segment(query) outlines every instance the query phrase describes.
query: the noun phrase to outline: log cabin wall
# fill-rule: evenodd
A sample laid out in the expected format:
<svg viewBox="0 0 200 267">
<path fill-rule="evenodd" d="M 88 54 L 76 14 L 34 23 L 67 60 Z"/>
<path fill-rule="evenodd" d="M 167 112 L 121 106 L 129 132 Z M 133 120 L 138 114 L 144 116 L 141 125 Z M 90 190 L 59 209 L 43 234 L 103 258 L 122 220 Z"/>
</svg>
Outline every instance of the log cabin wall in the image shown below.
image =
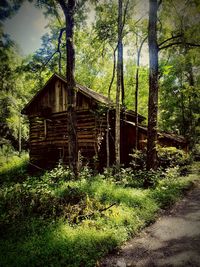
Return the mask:
<svg viewBox="0 0 200 267">
<path fill-rule="evenodd" d="M 56 165 L 59 161 L 65 163 L 63 164 L 68 164 L 68 142 L 67 127 L 68 121 L 67 112 L 59 112 L 61 113 L 56 113 L 49 117 L 48 118 L 36 116 L 32 116 L 29 118 L 30 126 L 30 159 L 33 163 L 38 165 L 40 167 L 51 168 Z M 90 165 L 94 164 L 95 159 L 99 158 L 99 152 L 103 153 L 103 148 L 102 144 L 105 138 L 106 121 L 105 117 L 98 117 L 95 113 L 88 110 L 80 110 L 76 112 L 77 116 L 77 135 L 79 151 L 82 158 L 84 164 L 89 163 Z"/>
<path fill-rule="evenodd" d="M 67 120 L 67 116 L 63 116 L 53 115 L 47 118 L 38 116 L 36 117 L 32 116 L 29 118 L 30 124 L 30 161 L 36 164 L 40 167 L 48 167 L 50 168 L 56 164 L 57 164 L 60 158 L 63 158 L 63 154 L 67 149 L 67 133 Z"/>
<path fill-rule="evenodd" d="M 67 102 L 68 102 L 66 84 L 58 79 L 47 85 L 44 92 L 41 93 L 35 100 L 34 105 L 31 105 L 28 112 L 30 127 L 30 161 L 36 165 L 43 168 L 51 168 L 61 162 L 68 165 L 68 131 L 67 127 L 68 123 Z M 104 148 L 102 144 L 105 138 L 106 118 L 94 110 L 97 109 L 97 103 L 91 98 L 78 91 L 76 94 L 76 107 L 77 129 L 77 135 L 79 151 L 84 164 L 88 163 L 92 165 L 95 159 L 99 158 L 99 152 L 103 153 Z"/>
<path fill-rule="evenodd" d="M 62 81 L 58 80 L 53 83 L 48 84 L 43 92 L 35 99 L 34 103 L 35 104 L 30 106 L 27 111 L 29 116 L 40 115 L 49 115 L 45 113 L 49 113 L 50 114 L 65 111 L 67 110 L 67 101 L 68 103 L 67 95 L 67 91 L 66 86 Z"/>
</svg>

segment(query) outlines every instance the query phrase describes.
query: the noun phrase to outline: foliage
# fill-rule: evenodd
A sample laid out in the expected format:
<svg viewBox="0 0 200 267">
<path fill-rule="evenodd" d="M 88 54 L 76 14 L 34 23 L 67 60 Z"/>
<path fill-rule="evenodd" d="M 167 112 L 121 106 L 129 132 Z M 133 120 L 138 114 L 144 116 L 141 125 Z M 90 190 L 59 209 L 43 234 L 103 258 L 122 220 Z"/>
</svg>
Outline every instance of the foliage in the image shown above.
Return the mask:
<svg viewBox="0 0 200 267">
<path fill-rule="evenodd" d="M 112 171 L 108 172 L 111 174 L 106 178 L 108 179 L 119 185 L 126 187 L 137 188 L 144 188 L 144 184 L 146 179 L 148 179 L 152 188 L 155 188 L 156 184 L 157 186 L 158 181 L 165 178 L 165 173 L 162 169 L 158 169 L 157 171 L 152 170 L 148 171 L 145 169 L 134 169 L 130 167 L 128 168 L 121 168 L 118 173 L 117 175 L 112 175 L 111 176 Z"/>
<path fill-rule="evenodd" d="M 132 169 L 125 170 L 121 170 L 120 175 L 123 182 L 120 184 L 118 180 L 108 171 L 94 177 L 88 176 L 88 171 L 83 173 L 80 180 L 68 180 L 69 176 L 68 171 L 63 169 L 59 166 L 55 170 L 38 177 L 27 177 L 14 184 L 12 182 L 2 185 L 0 191 L 0 226 L 1 231 L 0 248 L 0 262 L 5 266 L 74 266 L 94 266 L 97 260 L 109 251 L 119 245 L 133 234 L 150 222 L 154 220 L 156 212 L 161 207 L 167 206 L 174 202 L 181 194 L 182 190 L 188 188 L 193 177 L 178 178 L 177 168 L 168 169 L 164 179 L 160 176 L 155 184 L 154 188 L 146 190 L 139 188 L 134 188 L 134 183 L 130 184 L 135 174 Z"/>
<path fill-rule="evenodd" d="M 178 149 L 175 147 L 162 147 L 158 145 L 157 146 L 157 150 L 158 166 L 159 168 L 164 170 L 170 167 L 180 166 L 178 167 L 180 167 L 188 165 L 191 161 L 191 156 L 183 151 L 182 149 Z M 137 172 L 135 171 L 141 172 L 141 170 L 145 170 L 146 168 L 146 155 L 145 150 L 133 150 L 133 153 L 129 155 L 132 157 L 131 165 L 136 174 Z"/>
<path fill-rule="evenodd" d="M 160 108 L 160 126 L 163 130 L 167 131 L 171 130 L 175 133 L 181 134 L 186 137 L 190 142 L 191 149 L 194 145 L 194 144 L 199 142 L 199 111 L 200 105 L 199 98 L 200 100 L 199 89 L 199 72 L 195 70 L 199 69 L 199 62 L 196 58 L 199 51 L 198 49 L 186 50 L 185 55 L 182 55 L 183 49 L 173 50 L 173 57 L 168 62 L 168 68 L 167 72 L 163 74 L 161 81 Z"/>
<path fill-rule="evenodd" d="M 187 154 L 182 150 L 175 147 L 165 147 L 157 146 L 157 150 L 158 156 L 159 166 L 165 169 L 168 167 L 183 166 L 188 164 L 189 162 L 189 155 Z"/>
<path fill-rule="evenodd" d="M 1 146 L 0 151 L 0 167 L 4 165 L 4 164 L 9 162 L 10 155 L 11 157 L 14 153 L 14 149 L 8 140 L 2 140 L 2 144 L 3 143 Z"/>
<path fill-rule="evenodd" d="M 59 182 L 59 180 L 71 180 L 73 178 L 73 174 L 69 167 L 65 167 L 61 164 L 59 162 L 58 166 L 53 169 L 49 172 L 46 173 L 47 177 L 51 179 L 55 182 Z"/>
<path fill-rule="evenodd" d="M 133 153 L 130 154 L 130 155 L 132 159 L 132 160 L 130 164 L 134 170 L 138 170 L 145 169 L 146 167 L 146 152 L 145 150 L 141 150 L 133 149 Z"/>
<path fill-rule="evenodd" d="M 12 154 L 9 154 L 9 157 L 5 159 L 5 152 L 1 150 L 0 151 L 0 163 L 1 161 L 0 168 L 0 185 L 7 183 L 12 183 L 19 182 L 25 180 L 28 175 L 27 169 L 28 165 L 28 155 L 25 153 L 22 154 L 21 157 L 20 157 L 12 152 Z"/>
<path fill-rule="evenodd" d="M 20 112 L 23 106 L 27 100 L 27 96 L 29 96 L 29 84 L 24 84 L 24 76 L 19 70 L 22 60 L 19 54 L 17 46 L 3 31 L 1 23 L 0 25 L 0 59 L 1 63 L 0 68 L 0 130 L 1 145 L 7 145 L 8 143 L 16 149 L 18 149 L 19 128 L 21 128 L 22 141 L 22 145 L 25 145 L 27 138 L 28 133 L 27 128 L 26 120 L 20 116 Z"/>
<path fill-rule="evenodd" d="M 158 181 L 158 184 L 154 191 L 152 191 L 153 198 L 155 198 L 155 199 L 161 208 L 163 208 L 171 206 L 181 195 L 183 191 L 187 189 L 187 184 L 188 180 L 183 178 L 182 181 L 179 176 L 179 171 L 178 167 L 173 167 L 175 168 L 170 168 L 166 170 L 166 172 L 165 179 Z"/>
<path fill-rule="evenodd" d="M 200 144 L 196 144 L 193 149 L 192 151 L 192 155 L 194 159 L 194 160 L 199 161 L 200 159 Z"/>
</svg>

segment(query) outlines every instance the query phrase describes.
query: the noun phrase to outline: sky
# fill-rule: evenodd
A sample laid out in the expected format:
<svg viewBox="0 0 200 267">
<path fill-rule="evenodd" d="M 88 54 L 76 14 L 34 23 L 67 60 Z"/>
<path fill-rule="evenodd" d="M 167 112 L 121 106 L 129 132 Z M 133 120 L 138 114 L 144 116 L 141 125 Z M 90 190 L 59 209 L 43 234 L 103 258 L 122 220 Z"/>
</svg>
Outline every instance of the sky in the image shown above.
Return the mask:
<svg viewBox="0 0 200 267">
<path fill-rule="evenodd" d="M 19 46 L 21 54 L 25 56 L 32 53 L 38 49 L 41 45 L 41 38 L 44 34 L 48 32 L 48 28 L 45 26 L 48 24 L 48 20 L 43 14 L 41 9 L 35 7 L 33 3 L 29 3 L 28 1 L 25 1 L 21 8 L 18 11 L 11 19 L 7 19 L 4 23 L 4 31 L 10 35 L 11 39 L 13 39 Z M 141 59 L 141 64 L 145 66 L 148 62 L 147 53 L 147 47 L 144 47 Z M 148 7 L 143 5 L 141 0 L 139 7 L 140 12 L 137 13 L 139 17 L 147 13 Z M 125 48 L 124 53 L 124 57 L 126 57 L 127 53 Z"/>
<path fill-rule="evenodd" d="M 48 21 L 45 17 L 40 9 L 34 7 L 34 5 L 28 2 L 25 2 L 21 8 L 19 10 L 11 19 L 7 19 L 4 24 L 4 31 L 9 34 L 12 39 L 15 40 L 20 47 L 20 49 L 23 55 L 27 55 L 33 52 L 38 49 L 41 45 L 41 38 L 48 30 L 48 29 L 44 27 L 47 25 Z"/>
</svg>

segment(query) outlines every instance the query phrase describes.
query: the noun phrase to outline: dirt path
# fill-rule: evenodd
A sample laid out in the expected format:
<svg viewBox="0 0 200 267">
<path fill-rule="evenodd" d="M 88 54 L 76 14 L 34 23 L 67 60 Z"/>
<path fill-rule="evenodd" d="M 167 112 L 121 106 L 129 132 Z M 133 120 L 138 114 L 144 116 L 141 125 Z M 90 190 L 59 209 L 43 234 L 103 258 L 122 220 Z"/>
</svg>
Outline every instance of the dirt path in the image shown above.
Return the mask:
<svg viewBox="0 0 200 267">
<path fill-rule="evenodd" d="M 170 267 L 174 266 L 195 267 L 200 267 L 200 184 L 198 183 L 197 185 L 187 196 L 174 206 L 174 208 L 166 213 L 158 221 L 141 232 L 139 236 L 135 237 L 124 245 L 117 254 L 110 255 L 102 261 L 100 266 L 105 267 L 131 267 L 135 266 L 140 267 L 150 267 L 159 266 Z"/>
</svg>

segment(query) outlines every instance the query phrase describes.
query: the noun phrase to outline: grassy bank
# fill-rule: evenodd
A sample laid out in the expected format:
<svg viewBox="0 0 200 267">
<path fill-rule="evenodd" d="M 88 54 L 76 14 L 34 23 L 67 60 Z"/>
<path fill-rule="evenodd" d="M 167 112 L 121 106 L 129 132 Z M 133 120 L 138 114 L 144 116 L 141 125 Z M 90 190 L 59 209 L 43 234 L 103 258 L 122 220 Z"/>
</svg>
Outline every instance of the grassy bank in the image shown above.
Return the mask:
<svg viewBox="0 0 200 267">
<path fill-rule="evenodd" d="M 198 178 L 195 173 L 184 177 L 177 177 L 177 168 L 168 170 L 168 174 L 157 179 L 154 187 L 149 189 L 142 189 L 139 182 L 133 181 L 133 177 L 130 179 L 128 171 L 124 171 L 120 174 L 123 179 L 111 177 L 108 173 L 92 177 L 89 171 L 86 168 L 78 181 L 70 180 L 70 172 L 58 169 L 51 173 L 47 173 L 40 177 L 13 178 L 19 181 L 14 183 L 7 178 L 7 182 L 2 184 L 0 191 L 0 208 L 1 212 L 0 219 L 1 238 L 0 243 L 0 266 L 30 266 L 66 266 L 70 267 L 83 266 L 95 266 L 96 262 L 106 253 L 116 247 L 136 233 L 144 226 L 155 220 L 158 210 L 170 205 L 180 197 L 183 191 L 190 187 L 193 181 Z M 199 170 L 200 166 L 196 163 L 195 168 Z"/>
</svg>

